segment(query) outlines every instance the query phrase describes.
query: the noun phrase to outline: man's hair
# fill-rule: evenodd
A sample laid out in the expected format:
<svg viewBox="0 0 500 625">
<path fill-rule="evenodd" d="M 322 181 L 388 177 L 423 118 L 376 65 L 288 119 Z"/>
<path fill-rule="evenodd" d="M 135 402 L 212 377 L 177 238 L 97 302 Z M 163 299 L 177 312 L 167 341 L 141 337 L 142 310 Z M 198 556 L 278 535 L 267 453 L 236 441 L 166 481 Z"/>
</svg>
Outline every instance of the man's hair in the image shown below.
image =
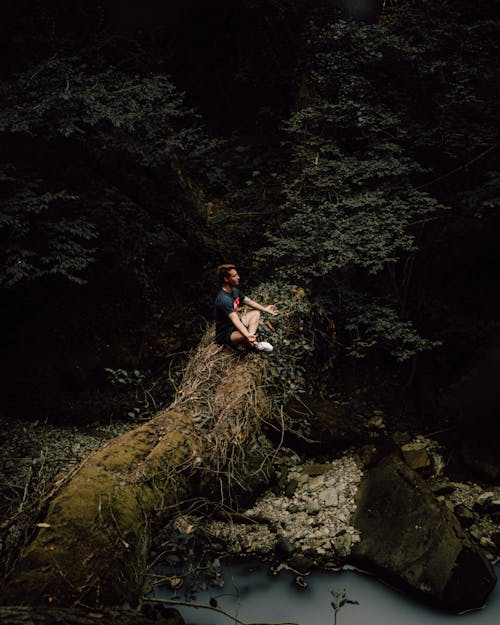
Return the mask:
<svg viewBox="0 0 500 625">
<path fill-rule="evenodd" d="M 228 277 L 229 277 L 230 271 L 236 269 L 235 265 L 233 264 L 222 264 L 217 267 L 216 272 L 217 277 L 221 286 L 224 284 L 224 279 Z"/>
</svg>

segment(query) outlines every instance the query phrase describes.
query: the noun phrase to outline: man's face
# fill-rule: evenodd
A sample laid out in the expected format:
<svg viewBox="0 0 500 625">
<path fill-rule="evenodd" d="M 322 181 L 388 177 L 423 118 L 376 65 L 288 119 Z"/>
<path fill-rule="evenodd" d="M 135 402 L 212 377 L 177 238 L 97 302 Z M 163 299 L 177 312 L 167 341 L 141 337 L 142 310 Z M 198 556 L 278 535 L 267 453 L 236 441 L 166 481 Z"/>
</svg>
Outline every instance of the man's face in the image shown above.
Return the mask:
<svg viewBox="0 0 500 625">
<path fill-rule="evenodd" d="M 234 287 L 235 287 L 239 285 L 240 278 L 236 270 L 232 268 L 229 272 L 227 279 L 226 277 L 226 282 L 229 286 Z"/>
</svg>

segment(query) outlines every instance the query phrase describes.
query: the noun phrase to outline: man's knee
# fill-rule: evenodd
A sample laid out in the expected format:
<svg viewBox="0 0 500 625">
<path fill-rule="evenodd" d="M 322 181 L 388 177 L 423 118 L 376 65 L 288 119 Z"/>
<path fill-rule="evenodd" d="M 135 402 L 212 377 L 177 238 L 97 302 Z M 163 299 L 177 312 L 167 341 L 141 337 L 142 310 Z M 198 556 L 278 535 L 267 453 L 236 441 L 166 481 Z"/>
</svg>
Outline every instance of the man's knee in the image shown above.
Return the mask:
<svg viewBox="0 0 500 625">
<path fill-rule="evenodd" d="M 256 310 L 252 310 L 247 313 L 248 315 L 248 320 L 257 320 L 257 322 L 260 318 L 260 311 Z"/>
<path fill-rule="evenodd" d="M 238 331 L 233 331 L 231 334 L 227 343 L 230 346 L 234 346 L 238 345 L 244 341 L 245 337 Z"/>
</svg>

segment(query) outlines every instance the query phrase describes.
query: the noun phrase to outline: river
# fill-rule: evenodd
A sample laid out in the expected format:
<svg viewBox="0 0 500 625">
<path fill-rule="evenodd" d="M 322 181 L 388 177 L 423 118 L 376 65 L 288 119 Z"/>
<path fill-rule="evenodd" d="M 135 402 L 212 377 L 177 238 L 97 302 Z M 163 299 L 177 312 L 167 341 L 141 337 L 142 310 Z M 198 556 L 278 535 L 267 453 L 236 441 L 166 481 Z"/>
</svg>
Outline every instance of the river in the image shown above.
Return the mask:
<svg viewBox="0 0 500 625">
<path fill-rule="evenodd" d="M 497 625 L 500 621 L 500 590 L 497 586 L 490 596 L 486 606 L 481 610 L 460 615 L 442 613 L 393 590 L 372 577 L 353 571 L 327 572 L 317 571 L 306 577 L 307 588 L 299 588 L 295 582 L 295 575 L 288 571 L 282 571 L 272 576 L 263 565 L 257 562 L 240 561 L 223 564 L 224 587 L 199 592 L 193 601 L 208 604 L 211 598 L 215 598 L 219 607 L 248 623 L 278 623 L 291 622 L 303 625 L 334 625 L 334 611 L 330 603 L 332 599 L 331 588 L 336 592 L 345 590 L 347 599 L 358 603 L 347 603 L 337 611 L 337 625 Z M 231 625 L 234 620 L 212 610 L 181 607 L 180 611 L 187 624 L 206 625 Z M 176 598 L 168 591 L 157 588 L 154 597 L 184 599 L 181 588 Z M 500 572 L 500 565 L 496 565 L 497 577 Z"/>
</svg>

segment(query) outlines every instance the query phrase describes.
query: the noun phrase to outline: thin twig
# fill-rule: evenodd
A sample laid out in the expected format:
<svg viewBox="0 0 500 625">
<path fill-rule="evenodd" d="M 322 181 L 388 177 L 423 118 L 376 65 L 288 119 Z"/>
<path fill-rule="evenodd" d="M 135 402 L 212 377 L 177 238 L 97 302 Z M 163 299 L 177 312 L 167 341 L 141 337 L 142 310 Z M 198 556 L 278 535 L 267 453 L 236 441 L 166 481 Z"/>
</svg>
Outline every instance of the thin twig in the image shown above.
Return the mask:
<svg viewBox="0 0 500 625">
<path fill-rule="evenodd" d="M 500 144 L 496 143 L 485 150 L 477 156 L 463 165 L 461 165 L 446 173 L 428 182 L 416 187 L 417 190 L 420 190 L 432 185 L 443 180 L 460 171 L 465 169 L 498 147 Z"/>
<path fill-rule="evenodd" d="M 148 598 L 148 601 L 158 602 L 170 605 L 186 606 L 187 607 L 207 609 L 220 613 L 232 619 L 241 625 L 301 625 L 298 623 L 289 621 L 273 623 L 246 622 L 238 618 L 234 615 L 226 611 L 221 608 L 212 606 L 208 604 L 204 604 L 200 603 L 177 600 L 172 600 L 157 598 Z"/>
</svg>

